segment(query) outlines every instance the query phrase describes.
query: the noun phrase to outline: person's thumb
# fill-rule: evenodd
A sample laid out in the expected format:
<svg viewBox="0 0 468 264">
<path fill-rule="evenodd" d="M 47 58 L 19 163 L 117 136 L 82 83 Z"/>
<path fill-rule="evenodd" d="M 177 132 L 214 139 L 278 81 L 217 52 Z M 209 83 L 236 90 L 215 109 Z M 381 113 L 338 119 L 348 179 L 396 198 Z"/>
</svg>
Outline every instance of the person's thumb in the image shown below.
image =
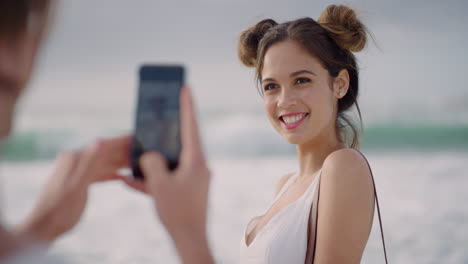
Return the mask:
<svg viewBox="0 0 468 264">
<path fill-rule="evenodd" d="M 166 183 L 170 180 L 169 176 L 169 172 L 167 166 L 167 162 L 165 158 L 159 153 L 155 152 L 147 152 L 142 155 L 140 159 L 140 166 L 142 170 L 143 174 L 145 178 L 145 185 L 147 189 L 151 194 L 156 195 L 165 189 Z"/>
</svg>

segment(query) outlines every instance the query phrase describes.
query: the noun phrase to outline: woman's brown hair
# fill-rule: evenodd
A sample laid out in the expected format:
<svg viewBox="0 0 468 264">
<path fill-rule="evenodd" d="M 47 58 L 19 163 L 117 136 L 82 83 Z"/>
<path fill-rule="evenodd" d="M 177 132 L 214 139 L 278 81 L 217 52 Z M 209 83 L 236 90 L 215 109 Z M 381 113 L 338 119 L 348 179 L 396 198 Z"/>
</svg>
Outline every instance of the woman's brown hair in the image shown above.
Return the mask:
<svg viewBox="0 0 468 264">
<path fill-rule="evenodd" d="M 358 130 L 344 112 L 348 110 L 355 104 L 359 116 L 360 132 L 362 128 L 362 116 L 357 101 L 359 90 L 359 70 L 353 52 L 361 51 L 365 47 L 367 39 L 367 29 L 357 17 L 353 9 L 342 5 L 329 5 L 322 13 L 318 21 L 308 18 L 303 18 L 279 24 L 270 18 L 261 21 L 242 32 L 238 44 L 238 54 L 241 61 L 248 67 L 255 67 L 257 80 L 260 81 L 266 51 L 274 44 L 286 40 L 293 40 L 298 42 L 315 57 L 319 60 L 332 78 L 337 77 L 339 72 L 344 69 L 348 71 L 350 79 L 348 91 L 344 97 L 338 100 L 337 128 L 338 136 L 342 141 L 347 142 L 350 135 L 352 139 L 348 142 L 351 148 L 359 149 L 359 135 Z M 349 135 L 347 128 L 351 130 Z"/>
</svg>

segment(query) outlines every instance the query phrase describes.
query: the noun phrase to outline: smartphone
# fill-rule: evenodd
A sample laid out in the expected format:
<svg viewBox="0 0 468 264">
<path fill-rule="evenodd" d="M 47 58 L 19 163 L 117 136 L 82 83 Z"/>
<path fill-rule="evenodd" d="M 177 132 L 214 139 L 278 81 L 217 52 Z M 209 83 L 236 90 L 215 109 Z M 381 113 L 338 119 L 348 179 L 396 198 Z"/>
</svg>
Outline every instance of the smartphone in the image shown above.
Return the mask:
<svg viewBox="0 0 468 264">
<path fill-rule="evenodd" d="M 156 151 L 162 154 L 167 160 L 168 168 L 173 171 L 178 165 L 181 148 L 180 135 L 180 111 L 179 100 L 181 88 L 184 83 L 184 67 L 180 65 L 142 65 L 139 70 L 139 81 L 137 105 L 136 109 L 134 130 L 131 149 L 131 158 L 132 172 L 135 178 L 143 179 L 144 176 L 139 165 L 139 159 L 144 152 L 151 151 Z"/>
</svg>

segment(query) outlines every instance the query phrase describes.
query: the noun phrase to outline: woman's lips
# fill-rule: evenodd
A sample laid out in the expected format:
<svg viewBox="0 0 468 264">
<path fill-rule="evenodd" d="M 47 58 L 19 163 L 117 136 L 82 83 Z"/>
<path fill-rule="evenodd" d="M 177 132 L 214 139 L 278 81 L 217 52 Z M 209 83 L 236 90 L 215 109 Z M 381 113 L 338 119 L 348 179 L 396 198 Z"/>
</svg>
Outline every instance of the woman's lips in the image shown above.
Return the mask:
<svg viewBox="0 0 468 264">
<path fill-rule="evenodd" d="M 279 118 L 283 127 L 289 130 L 295 129 L 296 128 L 301 125 L 308 115 L 308 113 L 293 113 L 289 114 L 283 115 Z"/>
</svg>

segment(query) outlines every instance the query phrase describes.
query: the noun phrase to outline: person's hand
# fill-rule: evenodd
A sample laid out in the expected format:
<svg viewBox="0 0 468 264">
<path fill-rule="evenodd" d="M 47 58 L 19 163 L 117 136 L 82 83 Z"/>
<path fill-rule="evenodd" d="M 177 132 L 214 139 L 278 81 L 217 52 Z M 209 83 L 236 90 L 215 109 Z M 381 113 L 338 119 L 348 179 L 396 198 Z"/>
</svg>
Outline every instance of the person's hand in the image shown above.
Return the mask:
<svg viewBox="0 0 468 264">
<path fill-rule="evenodd" d="M 181 108 L 181 137 L 182 149 L 178 168 L 172 172 L 168 170 L 166 160 L 161 154 L 154 152 L 147 152 L 140 158 L 140 164 L 145 178 L 144 182 L 121 177 L 127 184 L 133 188 L 148 194 L 153 198 L 157 213 L 161 221 L 171 236 L 182 259 L 183 263 L 212 263 L 213 261 L 208 245 L 206 231 L 207 207 L 210 175 L 201 146 L 192 98 L 188 88 L 184 87 L 181 92 L 180 104 Z"/>
<path fill-rule="evenodd" d="M 88 196 L 88 188 L 92 183 L 115 179 L 117 179 L 117 169 L 128 166 L 130 139 L 129 135 L 111 139 L 99 140 L 81 150 L 61 154 L 57 159 L 55 171 L 47 181 L 32 212 L 27 219 L 14 230 L 18 235 L 44 243 L 51 242 L 60 235 L 73 228 L 79 220 L 85 208 Z"/>
</svg>

